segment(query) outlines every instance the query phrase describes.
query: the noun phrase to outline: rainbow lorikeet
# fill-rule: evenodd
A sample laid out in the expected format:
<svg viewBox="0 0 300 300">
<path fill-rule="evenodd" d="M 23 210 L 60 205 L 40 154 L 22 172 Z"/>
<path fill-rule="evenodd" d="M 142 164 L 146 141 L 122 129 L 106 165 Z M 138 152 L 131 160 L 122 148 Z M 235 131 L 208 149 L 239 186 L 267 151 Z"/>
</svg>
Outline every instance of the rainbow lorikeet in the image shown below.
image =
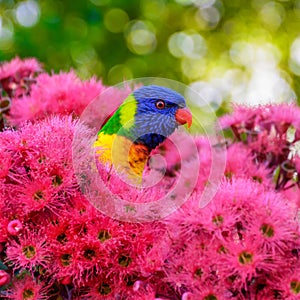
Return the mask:
<svg viewBox="0 0 300 300">
<path fill-rule="evenodd" d="M 190 112 L 186 107 L 185 99 L 178 93 L 168 88 L 160 86 L 150 85 L 141 87 L 130 94 L 103 126 L 98 133 L 97 139 L 94 144 L 96 150 L 96 154 L 101 163 L 110 165 L 116 169 L 126 173 L 129 178 L 134 178 L 141 179 L 143 172 L 151 151 L 164 141 L 167 137 L 171 135 L 179 125 L 187 124 L 189 128 L 192 123 L 192 116 Z"/>
</svg>

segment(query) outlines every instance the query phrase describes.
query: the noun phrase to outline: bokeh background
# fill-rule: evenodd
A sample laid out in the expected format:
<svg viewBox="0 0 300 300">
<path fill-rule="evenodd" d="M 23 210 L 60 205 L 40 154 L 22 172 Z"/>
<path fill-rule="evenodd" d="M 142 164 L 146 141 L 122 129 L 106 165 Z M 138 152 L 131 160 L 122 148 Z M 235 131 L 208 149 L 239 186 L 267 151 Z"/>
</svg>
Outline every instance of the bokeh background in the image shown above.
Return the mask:
<svg viewBox="0 0 300 300">
<path fill-rule="evenodd" d="M 0 0 L 0 61 L 9 60 L 17 55 L 21 57 L 36 57 L 43 63 L 46 70 L 56 72 L 74 68 L 80 77 L 85 79 L 95 75 L 108 85 L 113 85 L 123 80 L 141 77 L 156 76 L 174 79 L 189 85 L 201 93 L 202 97 L 217 109 L 229 101 L 254 104 L 270 102 L 293 102 L 300 98 L 300 0 L 283 0 L 279 1 L 259 0 L 150 0 L 84 0 L 80 1 L 68 0 L 61 1 L 53 0 L 36 1 L 32 0 L 24 1 Z"/>
</svg>

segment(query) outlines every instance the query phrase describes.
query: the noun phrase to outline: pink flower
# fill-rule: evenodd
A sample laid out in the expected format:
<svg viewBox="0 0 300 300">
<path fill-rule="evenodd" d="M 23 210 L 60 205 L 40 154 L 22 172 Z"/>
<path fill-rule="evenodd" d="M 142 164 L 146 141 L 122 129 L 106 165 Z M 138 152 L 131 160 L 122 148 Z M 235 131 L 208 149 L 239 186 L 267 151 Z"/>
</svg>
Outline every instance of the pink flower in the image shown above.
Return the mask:
<svg viewBox="0 0 300 300">
<path fill-rule="evenodd" d="M 291 206 L 298 207 L 299 209 L 300 205 L 300 197 L 299 188 L 296 184 L 294 187 L 287 189 L 283 191 L 281 191 L 281 195 L 289 202 Z"/>
<path fill-rule="evenodd" d="M 3 286 L 9 283 L 10 281 L 10 275 L 6 272 L 4 270 L 0 270 L 0 286 Z"/>
<path fill-rule="evenodd" d="M 176 290 L 181 290 L 183 287 L 190 291 L 194 291 L 195 287 L 201 286 L 206 282 L 216 281 L 221 278 L 215 273 L 216 269 L 216 264 L 213 246 L 213 242 L 210 242 L 212 236 L 206 235 L 203 231 L 198 235 L 193 235 L 192 241 L 188 236 L 186 240 L 179 240 L 184 237 L 182 236 L 175 241 L 169 255 L 166 265 L 164 267 L 166 274 L 166 281 Z"/>
<path fill-rule="evenodd" d="M 240 105 L 236 105 L 232 108 L 234 108 L 234 112 L 232 114 L 224 116 L 219 119 L 219 123 L 222 129 L 230 128 L 234 128 L 236 129 L 241 128 L 244 130 L 250 130 L 255 128 L 256 124 L 260 121 L 261 117 L 261 114 L 264 109 L 264 107 L 249 107 Z M 234 134 L 237 134 L 238 137 L 240 137 L 240 132 L 234 130 Z"/>
<path fill-rule="evenodd" d="M 22 60 L 18 57 L 17 57 L 8 62 L 3 63 L 0 67 L 0 80 L 15 76 L 18 73 L 25 75 L 32 73 L 37 72 L 42 70 L 41 67 L 40 63 L 34 58 L 29 58 Z"/>
<path fill-rule="evenodd" d="M 299 226 L 294 220 L 296 212 L 296 209 L 292 206 L 283 198 L 271 192 L 266 192 L 262 201 L 261 205 L 255 214 L 255 219 L 250 223 L 246 224 L 246 229 L 249 233 L 248 235 L 253 243 L 257 244 L 265 253 L 269 253 L 279 258 L 283 258 L 281 263 L 287 263 L 289 259 L 287 255 L 292 244 L 297 244 L 295 238 L 298 234 Z"/>
<path fill-rule="evenodd" d="M 22 60 L 18 57 L 17 57 L 12 60 L 1 65 L 0 68 L 0 81 L 4 90 L 7 92 L 10 97 L 14 96 L 19 97 L 29 92 L 30 86 L 34 77 L 35 73 L 42 71 L 41 64 L 34 58 L 30 58 Z"/>
<path fill-rule="evenodd" d="M 44 283 L 40 280 L 34 278 L 25 273 L 25 275 L 24 275 L 14 279 L 12 287 L 7 290 L 6 295 L 5 295 L 7 299 L 20 300 L 28 299 L 33 300 L 45 300 L 49 299 L 48 294 L 48 287 L 44 285 Z"/>
<path fill-rule="evenodd" d="M 84 82 L 79 79 L 73 71 L 68 72 L 70 73 L 62 73 L 49 75 L 45 73 L 39 75 L 36 79 L 36 84 L 32 86 L 30 94 L 21 98 L 14 99 L 10 112 L 10 122 L 14 125 L 18 125 L 27 120 L 35 120 L 43 118 L 51 114 L 57 114 L 68 115 L 72 114 L 79 116 L 87 105 L 99 95 L 105 88 L 101 82 L 97 82 L 94 78 L 88 81 Z"/>
<path fill-rule="evenodd" d="M 53 255 L 52 263 L 48 270 L 49 274 L 53 274 L 52 279 L 60 281 L 69 278 L 77 286 L 101 273 L 107 265 L 111 263 L 111 252 L 115 250 L 116 239 L 113 235 L 113 230 L 107 226 L 111 223 L 100 222 L 101 216 L 97 218 L 93 209 L 89 209 L 83 205 L 80 212 L 79 208 L 69 208 L 71 211 L 63 211 L 61 216 L 57 218 L 56 222 L 47 228 L 47 235 L 49 239 L 50 248 Z M 105 216 L 101 219 L 110 221 Z"/>
<path fill-rule="evenodd" d="M 10 240 L 6 250 L 7 260 L 13 263 L 13 269 L 26 268 L 31 269 L 38 266 L 46 266 L 49 259 L 49 250 L 47 247 L 47 240 L 43 232 L 35 232 L 25 231 L 19 238 L 18 242 L 14 240 Z"/>
<path fill-rule="evenodd" d="M 9 221 L 5 215 L 5 213 L 1 212 L 0 213 L 0 243 L 3 243 L 7 241 L 7 227 L 9 223 Z M 3 207 L 4 208 L 7 208 L 3 205 L 2 206 L 1 204 L 0 209 Z"/>
<path fill-rule="evenodd" d="M 206 300 L 221 300 L 238 299 L 233 297 L 232 298 L 232 293 L 226 291 L 225 287 L 224 286 L 217 284 L 219 283 L 213 284 L 207 283 L 202 286 L 198 286 L 193 292 L 186 292 L 182 294 L 181 299 L 182 300 L 197 300 L 201 299 Z"/>
<path fill-rule="evenodd" d="M 10 167 L 11 169 L 12 162 L 12 158 L 9 152 L 4 150 L 3 149 L 0 153 L 0 178 L 5 178 L 8 174 Z"/>
<path fill-rule="evenodd" d="M 37 211 L 41 211 L 46 209 L 53 210 L 58 209 L 59 205 L 62 205 L 61 200 L 55 193 L 55 189 L 52 182 L 51 178 L 43 178 L 31 180 L 25 179 L 20 182 L 21 184 L 14 189 L 15 194 L 15 198 L 13 201 L 19 208 L 20 213 L 28 214 Z"/>
<path fill-rule="evenodd" d="M 175 133 L 162 144 L 158 148 L 151 152 L 150 161 L 151 168 L 154 168 L 160 170 L 161 164 L 155 165 L 155 161 L 151 163 L 151 156 L 156 155 L 161 155 L 166 161 L 166 175 L 172 176 L 176 176 L 176 173 L 180 171 L 181 164 L 186 161 L 191 160 L 194 155 L 197 155 L 194 150 L 196 149 L 196 143 L 194 139 L 187 135 L 182 133 Z"/>
<path fill-rule="evenodd" d="M 188 292 L 186 292 L 182 295 L 181 300 L 192 300 L 193 298 L 191 297 L 193 297 L 192 293 Z"/>
<path fill-rule="evenodd" d="M 260 249 L 258 245 L 250 240 L 246 239 L 246 241 L 239 243 L 230 242 L 225 244 L 225 249 L 229 250 L 220 257 L 218 268 L 223 279 L 227 279 L 227 285 L 235 288 L 239 290 L 248 286 L 255 277 L 258 284 L 260 281 L 260 277 L 265 278 L 263 277 L 272 272 L 276 272 L 278 266 L 278 262 L 277 257 L 265 252 Z"/>
<path fill-rule="evenodd" d="M 263 184 L 271 186 L 271 177 L 270 170 L 263 165 L 265 164 L 255 164 L 255 158 L 251 152 L 251 149 L 243 144 L 239 143 L 235 143 L 230 145 L 227 151 L 227 159 L 225 172 L 225 176 L 230 179 L 234 176 L 238 177 L 247 178 L 251 178 L 256 181 Z"/>
<path fill-rule="evenodd" d="M 133 291 L 138 291 L 145 287 L 147 284 L 145 282 L 138 280 L 133 284 Z"/>
<path fill-rule="evenodd" d="M 86 286 L 87 288 L 86 292 L 84 294 L 84 299 L 93 300 L 111 299 L 115 299 L 117 295 L 117 292 L 115 291 L 116 285 L 116 283 L 112 280 L 110 276 L 99 276 L 97 279 L 92 281 L 88 282 Z"/>
<path fill-rule="evenodd" d="M 64 277 L 61 281 L 61 282 L 63 285 L 67 285 L 72 284 L 72 277 L 71 276 L 68 276 Z"/>
<path fill-rule="evenodd" d="M 293 104 L 288 104 L 284 103 L 282 104 L 274 105 L 270 105 L 269 108 L 269 112 L 267 116 L 266 115 L 266 120 L 267 120 L 271 123 L 273 122 L 275 126 L 277 131 L 281 134 L 284 134 L 291 125 L 292 125 L 298 129 L 296 130 L 300 130 L 300 126 L 299 128 L 300 122 L 299 117 L 300 111 L 299 107 Z"/>
<path fill-rule="evenodd" d="M 135 281 L 133 285 L 129 295 L 135 299 L 140 300 L 153 300 L 157 299 L 158 296 L 156 292 L 158 289 L 158 285 L 153 282 L 138 280 L 136 281 Z M 161 284 L 160 287 L 162 286 Z"/>
<path fill-rule="evenodd" d="M 52 243 L 51 247 L 51 251 L 52 255 L 51 265 L 48 265 L 47 274 L 50 274 L 51 282 L 60 281 L 64 280 L 67 277 L 71 279 L 76 285 L 82 280 L 81 277 L 83 274 L 84 270 L 78 268 L 77 263 L 77 252 L 76 243 L 66 243 L 62 245 Z"/>
<path fill-rule="evenodd" d="M 72 142 L 73 134 L 76 122 L 72 121 L 71 117 L 58 118 L 54 117 L 39 122 L 35 124 L 29 123 L 23 126 L 19 132 L 18 137 L 14 144 L 14 149 L 13 147 L 15 162 L 13 170 L 14 176 L 19 173 L 21 177 L 18 181 L 22 181 L 21 187 L 26 186 L 26 182 L 30 181 L 25 175 L 30 174 L 31 179 L 36 182 L 36 185 L 47 186 L 51 185 L 56 191 L 64 189 L 74 189 L 76 183 L 72 163 Z M 20 174 L 22 167 L 24 172 Z"/>
<path fill-rule="evenodd" d="M 299 264 L 298 262 L 292 270 L 288 270 L 279 277 L 276 282 L 272 283 L 275 290 L 278 290 L 280 294 L 281 299 L 286 299 L 290 300 L 299 299 L 300 293 L 300 271 Z"/>
<path fill-rule="evenodd" d="M 7 227 L 7 230 L 9 234 L 15 236 L 19 235 L 22 230 L 23 230 L 23 226 L 21 222 L 18 220 L 14 220 L 10 221 Z"/>
<path fill-rule="evenodd" d="M 231 128 L 237 140 L 243 143 L 251 153 L 252 159 L 261 171 L 265 168 L 267 173 L 268 168 L 270 174 L 276 175 L 275 188 L 279 190 L 285 189 L 294 185 L 293 176 L 295 169 L 291 157 L 291 149 L 296 147 L 294 143 L 298 141 L 300 136 L 300 123 L 299 117 L 300 109 L 293 105 L 282 104 L 278 105 L 271 105 L 251 108 L 240 106 L 235 107 L 234 111 L 231 115 L 222 117 L 219 121 L 224 128 Z M 254 177 L 260 179 L 263 179 L 256 176 L 261 176 L 264 172 L 261 172 Z M 296 129 L 292 135 L 292 130 L 287 129 Z M 275 169 L 278 172 L 274 173 Z"/>
<path fill-rule="evenodd" d="M 171 294 L 164 297 L 158 292 L 155 292 L 159 289 L 165 285 L 163 283 L 155 285 L 148 282 L 143 282 L 139 280 L 135 281 L 136 276 L 135 274 L 127 276 L 126 281 L 122 281 L 115 276 L 110 276 L 113 274 L 110 274 L 104 277 L 102 275 L 86 284 L 87 289 L 83 294 L 83 298 L 91 300 L 112 299 L 129 299 L 144 300 L 167 299 L 173 299 Z M 135 287 L 138 286 L 138 289 Z"/>
<path fill-rule="evenodd" d="M 255 282 L 255 286 L 259 288 L 260 284 L 264 284 L 266 274 L 273 274 L 267 278 L 274 283 L 278 276 L 293 265 L 294 261 L 290 251 L 299 246 L 298 235 L 298 225 L 294 218 L 296 211 L 295 207 L 287 203 L 285 198 L 260 184 L 251 180 L 233 177 L 230 181 L 223 181 L 214 199 L 203 209 L 197 208 L 197 191 L 181 209 L 168 219 L 172 243 L 167 262 L 164 266 L 167 274 L 168 281 L 175 289 L 184 287 L 194 295 L 195 299 L 201 299 L 198 287 L 203 287 L 206 283 L 219 284 L 229 290 L 218 297 L 225 299 L 228 291 L 239 291 L 244 288 L 248 288 L 251 282 Z"/>
</svg>

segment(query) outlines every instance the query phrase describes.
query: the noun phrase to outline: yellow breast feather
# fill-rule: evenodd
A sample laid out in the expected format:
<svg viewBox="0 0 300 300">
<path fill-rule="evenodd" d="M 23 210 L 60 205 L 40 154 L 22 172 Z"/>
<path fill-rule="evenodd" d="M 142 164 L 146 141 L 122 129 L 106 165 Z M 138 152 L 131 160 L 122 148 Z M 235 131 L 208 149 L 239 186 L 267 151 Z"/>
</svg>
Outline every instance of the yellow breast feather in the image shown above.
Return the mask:
<svg viewBox="0 0 300 300">
<path fill-rule="evenodd" d="M 93 146 L 96 148 L 96 154 L 98 158 L 101 163 L 110 167 L 113 166 L 115 170 L 119 173 L 125 174 L 128 178 L 137 182 L 141 182 L 143 172 L 149 156 L 150 152 L 146 146 L 132 143 L 130 140 L 123 136 L 120 136 L 115 134 L 111 135 L 105 134 L 101 132 Z"/>
</svg>

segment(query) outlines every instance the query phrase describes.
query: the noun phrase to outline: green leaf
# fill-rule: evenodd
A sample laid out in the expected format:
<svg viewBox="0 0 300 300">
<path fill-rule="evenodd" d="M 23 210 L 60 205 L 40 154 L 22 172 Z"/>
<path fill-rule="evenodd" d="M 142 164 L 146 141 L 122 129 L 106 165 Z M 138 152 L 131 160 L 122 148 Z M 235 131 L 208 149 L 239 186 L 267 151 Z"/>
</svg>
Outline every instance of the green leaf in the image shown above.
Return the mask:
<svg viewBox="0 0 300 300">
<path fill-rule="evenodd" d="M 0 270 L 8 270 L 8 268 L 4 263 L 3 265 L 2 261 L 0 261 Z"/>
</svg>

